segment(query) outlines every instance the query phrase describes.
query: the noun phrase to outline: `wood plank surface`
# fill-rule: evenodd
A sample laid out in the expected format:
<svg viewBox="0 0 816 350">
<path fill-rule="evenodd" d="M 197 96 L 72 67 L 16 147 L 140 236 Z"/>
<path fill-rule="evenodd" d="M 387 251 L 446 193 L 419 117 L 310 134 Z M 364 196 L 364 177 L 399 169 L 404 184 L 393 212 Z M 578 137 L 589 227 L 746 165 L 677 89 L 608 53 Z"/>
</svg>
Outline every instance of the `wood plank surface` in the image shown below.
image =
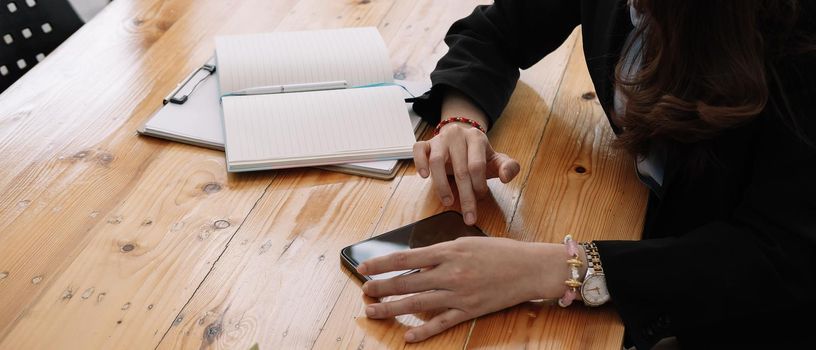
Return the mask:
<svg viewBox="0 0 816 350">
<path fill-rule="evenodd" d="M 134 130 L 156 110 L 165 94 L 194 67 L 212 55 L 211 37 L 219 28 L 205 23 L 220 23 L 221 14 L 235 7 L 214 0 L 206 10 L 194 5 L 199 1 L 117 1 L 3 95 L 2 121 L 26 108 L 31 110 L 18 120 L 19 127 L 0 142 L 0 148 L 10 164 L 24 164 L 3 174 L 3 207 L 22 211 L 15 215 L 4 215 L 0 237 L 0 270 L 9 272 L 0 285 L 0 326 L 0 347 L 43 347 L 65 337 L 82 339 L 72 344 L 84 349 L 108 340 L 117 330 L 105 331 L 94 322 L 115 327 L 122 318 L 123 305 L 156 286 L 144 282 L 167 283 L 166 309 L 150 310 L 150 316 L 164 330 L 204 277 L 212 261 L 222 252 L 226 237 L 219 235 L 203 248 L 195 237 L 202 226 L 223 218 L 240 224 L 273 175 L 268 173 L 238 178 L 241 182 L 230 182 L 224 170 L 222 153 L 136 136 Z M 108 274 L 104 267 L 140 253 L 121 255 L 115 244 L 101 244 L 120 232 L 140 233 L 139 240 L 131 243 L 169 253 L 176 243 L 190 245 L 192 253 L 203 254 L 149 274 L 139 270 Z M 259 30 L 258 25 L 245 25 L 258 9 L 268 11 L 268 24 L 280 21 L 295 1 L 257 2 L 242 2 L 226 25 Z M 85 312 L 75 312 L 69 301 L 92 288 L 101 292 L 111 303 L 89 320 Z M 172 202 L 158 207 L 147 202 L 151 198 L 172 198 Z M 203 196 L 216 191 L 224 202 L 219 204 Z M 151 220 L 162 224 L 143 230 L 142 223 Z M 104 291 L 115 286 L 122 294 L 113 295 Z M 117 331 L 121 335 L 136 336 L 130 329 Z M 255 183 L 258 176 L 267 178 L 266 183 Z M 124 246 L 128 236 L 115 239 Z M 52 337 L 32 337 L 42 332 Z M 165 258 L 151 253 L 146 258 Z"/>
<path fill-rule="evenodd" d="M 0 349 L 92 348 L 247 348 L 257 343 L 261 349 L 302 348 L 403 348 L 402 333 L 428 315 L 403 316 L 391 321 L 367 320 L 362 310 L 371 300 L 363 297 L 357 281 L 341 266 L 338 254 L 342 247 L 444 210 L 426 180 L 419 178 L 411 165 L 390 182 L 311 169 L 298 169 L 237 175 L 226 174 L 223 153 L 135 135 L 135 130 L 157 110 L 161 100 L 188 72 L 212 56 L 214 35 L 376 25 L 387 42 L 396 79 L 426 79 L 447 48 L 441 40 L 452 22 L 488 0 L 117 0 L 0 97 L 0 231 Z M 525 72 L 506 112 L 489 136 L 497 149 L 519 159 L 523 169 L 511 184 L 490 181 L 492 196 L 480 201 L 479 226 L 492 235 L 532 241 L 559 241 L 565 232 L 573 232 L 578 239 L 638 237 L 647 193 L 638 183 L 631 159 L 608 146 L 613 136 L 595 100 L 580 98 L 591 91 L 577 29 L 558 50 Z M 471 321 L 413 347 L 430 348 L 619 348 L 623 327 L 612 310 L 558 309 L 546 304 L 526 304 Z"/>
</svg>

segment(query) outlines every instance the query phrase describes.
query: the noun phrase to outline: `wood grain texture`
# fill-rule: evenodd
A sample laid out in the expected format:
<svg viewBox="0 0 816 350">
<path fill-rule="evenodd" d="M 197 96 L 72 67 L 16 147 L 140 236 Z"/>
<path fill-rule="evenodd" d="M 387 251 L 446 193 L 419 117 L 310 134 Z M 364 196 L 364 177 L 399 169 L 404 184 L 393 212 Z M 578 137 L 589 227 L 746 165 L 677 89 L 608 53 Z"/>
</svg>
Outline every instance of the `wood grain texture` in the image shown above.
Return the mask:
<svg viewBox="0 0 816 350">
<path fill-rule="evenodd" d="M 146 92 L 148 79 L 156 71 L 142 72 L 135 65 L 145 50 L 134 44 L 134 38 L 140 38 L 143 43 L 156 42 L 155 33 L 139 33 L 140 28 L 151 28 L 157 15 L 170 23 L 178 18 L 172 11 L 162 11 L 146 1 L 143 7 L 125 8 L 127 3 L 115 4 L 119 11 L 110 11 L 83 29 L 2 95 L 0 120 L 13 122 L 13 129 L 0 140 L 3 157 L 8 157 L 0 181 L 3 208 L 15 207 L 19 210 L 4 210 L 0 220 L 0 269 L 9 269 L 10 275 L 0 287 L 0 293 L 10 297 L 0 299 L 0 338 L 4 335 L 12 321 L 19 317 L 23 307 L 36 298 L 85 243 L 91 227 L 105 221 L 109 213 L 155 155 L 158 144 L 134 142 L 131 131 L 126 135 L 123 127 L 128 121 L 128 116 L 141 102 Z M 137 17 L 144 27 L 133 26 Z M 102 74 L 107 70 L 115 74 Z"/>
<path fill-rule="evenodd" d="M 223 159 L 201 159 L 196 150 L 179 146 L 175 152 L 162 152 L 144 171 L 132 187 L 138 190 L 126 194 L 102 221 L 87 231 L 90 238 L 80 253 L 60 275 L 54 277 L 42 294 L 26 311 L 0 345 L 12 349 L 47 348 L 53 344 L 69 344 L 78 348 L 155 347 L 166 329 L 206 275 L 257 200 L 263 193 L 267 177 L 254 175 L 235 181 L 225 176 Z"/>
<path fill-rule="evenodd" d="M 230 183 L 223 169 L 223 154 L 136 136 L 134 131 L 160 104 L 161 98 L 194 66 L 206 60 L 212 50 L 196 51 L 198 39 L 206 46 L 218 29 L 220 14 L 232 7 L 215 0 L 203 11 L 196 1 L 123 1 L 115 3 L 2 95 L 0 119 L 15 121 L 15 129 L 0 140 L 0 147 L 9 161 L 1 179 L 3 208 L 0 236 L 0 270 L 9 272 L 0 285 L 0 344 L 25 344 L 35 346 L 30 331 L 40 332 L 42 326 L 57 327 L 61 324 L 82 325 L 86 314 L 69 312 L 43 316 L 49 321 L 40 325 L 38 310 L 46 310 L 54 302 L 56 294 L 68 296 L 98 285 L 111 285 L 123 278 L 140 283 L 122 293 L 137 295 L 146 280 L 160 277 L 141 274 L 118 276 L 98 275 L 99 280 L 76 281 L 72 276 L 83 275 L 112 253 L 107 244 L 103 248 L 93 245 L 111 234 L 106 224 L 117 221 L 125 229 L 135 229 L 144 220 L 180 221 L 184 217 L 197 225 L 220 216 L 239 223 L 248 213 L 249 205 L 259 198 L 272 175 L 266 173 L 267 182 L 250 185 L 257 175 L 241 178 L 248 184 Z M 122 210 L 129 201 L 149 193 L 156 198 L 193 191 L 202 192 L 207 183 L 198 183 L 202 176 L 216 179 L 207 191 L 222 190 L 226 197 L 236 187 L 234 207 L 227 210 L 203 198 L 159 213 L 146 204 Z M 179 310 L 201 280 L 225 241 L 213 240 L 211 246 L 191 250 L 211 253 L 171 267 L 172 273 L 183 277 L 175 282 L 169 292 L 184 291 L 177 305 L 169 305 L 168 310 Z M 89 327 L 77 334 L 69 326 L 65 333 L 54 334 L 55 338 L 80 335 L 92 345 L 112 335 Z M 172 227 L 168 225 L 144 232 L 147 242 L 174 242 L 160 240 Z M 115 326 L 120 316 L 100 312 L 96 319 Z M 245 1 L 246 9 L 235 13 L 245 20 L 256 15 Z M 286 11 L 269 5 L 259 6 L 274 14 Z M 295 2 L 276 2 L 286 10 Z M 276 16 L 269 16 L 270 23 L 276 23 Z M 187 226 L 185 233 L 198 228 Z M 168 177 L 178 181 L 164 183 Z M 98 338 L 84 337 L 92 333 Z"/>
<path fill-rule="evenodd" d="M 426 79 L 447 46 L 441 41 L 451 22 L 470 13 L 483 0 L 117 0 L 0 97 L 0 253 L 0 349 L 75 348 L 248 348 L 257 342 L 261 349 L 292 348 L 403 348 L 402 333 L 428 315 L 404 316 L 391 321 L 374 321 L 364 318 L 363 307 L 372 301 L 363 297 L 358 284 L 340 264 L 338 251 L 346 245 L 445 210 L 435 197 L 428 181 L 418 177 L 411 165 L 390 182 L 309 169 L 229 175 L 225 172 L 223 153 L 139 136 L 133 131 L 158 109 L 160 101 L 186 74 L 212 56 L 214 35 L 376 25 L 387 42 L 396 79 Z M 527 240 L 558 241 L 566 230 L 580 238 L 635 238 L 642 221 L 645 191 L 637 182 L 631 160 L 608 147 L 612 136 L 595 101 L 579 98 L 591 89 L 576 31 L 558 50 L 524 73 L 503 118 L 489 134 L 495 147 L 521 161 L 522 173 L 510 185 L 491 180 L 492 196 L 480 201 L 478 225 L 493 235 Z M 414 348 L 502 347 L 615 348 L 623 329 L 612 310 L 556 310 L 547 305 L 526 304 L 463 324 Z"/>
</svg>

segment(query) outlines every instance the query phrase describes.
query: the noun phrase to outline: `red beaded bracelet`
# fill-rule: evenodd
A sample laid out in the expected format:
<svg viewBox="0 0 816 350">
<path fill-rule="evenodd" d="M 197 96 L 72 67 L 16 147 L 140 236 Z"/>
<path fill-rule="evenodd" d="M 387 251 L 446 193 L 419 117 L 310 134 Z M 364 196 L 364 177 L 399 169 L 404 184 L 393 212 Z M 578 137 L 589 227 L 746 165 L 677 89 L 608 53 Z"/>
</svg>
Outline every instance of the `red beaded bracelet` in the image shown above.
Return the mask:
<svg viewBox="0 0 816 350">
<path fill-rule="evenodd" d="M 484 133 L 486 133 L 485 129 L 481 124 L 474 120 L 468 118 L 462 117 L 452 117 L 441 121 L 439 123 L 435 128 L 433 132 L 433 136 L 438 135 L 440 131 L 443 126 L 452 122 L 458 122 L 467 123 L 471 125 Z"/>
</svg>

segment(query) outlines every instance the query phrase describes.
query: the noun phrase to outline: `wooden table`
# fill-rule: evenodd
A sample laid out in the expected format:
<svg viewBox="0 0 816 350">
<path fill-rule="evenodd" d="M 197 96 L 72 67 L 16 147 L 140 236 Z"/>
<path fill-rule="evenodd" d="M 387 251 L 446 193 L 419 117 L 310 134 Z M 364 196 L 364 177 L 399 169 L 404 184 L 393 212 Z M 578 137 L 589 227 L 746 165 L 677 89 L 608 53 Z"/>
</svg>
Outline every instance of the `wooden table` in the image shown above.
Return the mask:
<svg viewBox="0 0 816 350">
<path fill-rule="evenodd" d="M 213 51 L 213 37 L 218 34 L 363 26 L 378 26 L 389 47 L 396 78 L 425 79 L 446 49 L 442 39 L 451 22 L 468 14 L 481 0 L 117 0 L 4 94 L 0 100 L 0 349 L 74 348 L 79 349 L 138 348 L 248 348 L 257 342 L 261 349 L 403 348 L 403 331 L 422 321 L 422 315 L 379 321 L 366 319 L 360 286 L 341 265 L 338 250 L 351 243 L 445 210 L 434 196 L 429 180 L 419 178 L 410 164 L 391 182 L 310 169 L 236 174 L 226 174 L 223 153 L 139 136 L 134 131 L 159 107 L 161 99 L 192 69 L 206 61 Z M 490 134 L 496 148 L 521 161 L 523 172 L 510 184 L 490 183 L 493 197 L 480 202 L 479 226 L 493 235 L 531 241 L 557 242 L 569 231 L 579 239 L 637 239 L 642 226 L 646 192 L 637 180 L 631 158 L 609 146 L 613 135 L 591 90 L 577 29 L 562 47 L 524 74 L 505 115 Z M 412 348 L 620 348 L 624 328 L 612 308 L 559 307 L 529 303 L 467 322 Z"/>
</svg>

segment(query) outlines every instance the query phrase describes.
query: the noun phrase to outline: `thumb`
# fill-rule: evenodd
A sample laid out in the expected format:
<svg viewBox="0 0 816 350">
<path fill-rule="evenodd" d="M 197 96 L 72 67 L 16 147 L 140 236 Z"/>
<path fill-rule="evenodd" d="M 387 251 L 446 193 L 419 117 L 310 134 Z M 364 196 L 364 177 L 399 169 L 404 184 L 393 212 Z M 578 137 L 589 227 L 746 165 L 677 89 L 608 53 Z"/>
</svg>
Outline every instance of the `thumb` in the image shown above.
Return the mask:
<svg viewBox="0 0 816 350">
<path fill-rule="evenodd" d="M 520 171 L 520 166 L 519 162 L 503 153 L 500 156 L 502 160 L 500 162 L 501 164 L 499 168 L 499 176 L 500 180 L 504 183 L 508 183 L 518 175 Z"/>
<path fill-rule="evenodd" d="M 503 153 L 497 153 L 497 161 L 499 165 L 499 180 L 504 183 L 508 183 L 516 177 L 521 170 L 521 164 L 517 161 L 509 156 Z"/>
<path fill-rule="evenodd" d="M 520 171 L 520 164 L 514 159 L 503 153 L 496 152 L 488 149 L 488 158 L 486 166 L 486 174 L 487 178 L 494 178 L 498 177 L 503 183 L 507 183 L 517 176 Z"/>
</svg>

